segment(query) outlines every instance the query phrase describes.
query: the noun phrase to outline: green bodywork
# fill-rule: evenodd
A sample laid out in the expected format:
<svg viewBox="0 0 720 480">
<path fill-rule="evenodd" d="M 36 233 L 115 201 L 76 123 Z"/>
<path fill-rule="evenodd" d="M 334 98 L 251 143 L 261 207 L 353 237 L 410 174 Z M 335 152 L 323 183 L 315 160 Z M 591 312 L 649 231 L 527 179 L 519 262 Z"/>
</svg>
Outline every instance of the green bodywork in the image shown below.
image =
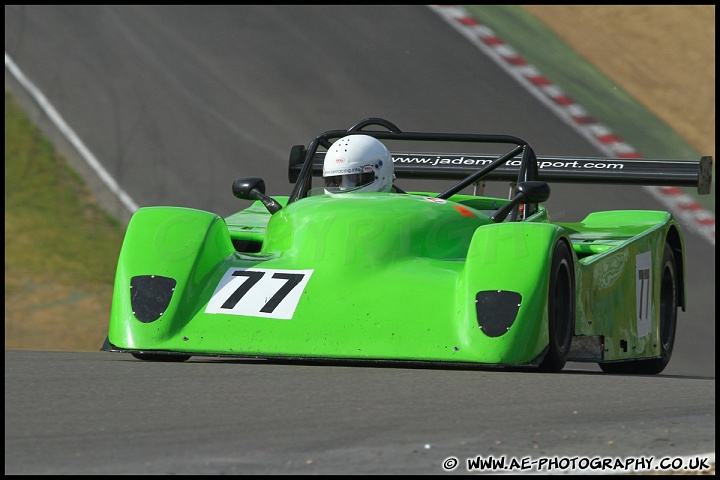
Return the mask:
<svg viewBox="0 0 720 480">
<path fill-rule="evenodd" d="M 151 353 L 278 358 L 427 361 L 512 365 L 538 364 L 548 347 L 548 285 L 554 245 L 566 241 L 572 248 L 576 290 L 574 337 L 570 360 L 597 361 L 656 357 L 661 354 L 658 339 L 659 281 L 651 281 L 648 332 L 638 332 L 636 258 L 650 259 L 653 275 L 660 270 L 664 245 L 669 241 L 675 250 L 680 287 L 684 276 L 682 237 L 676 221 L 669 212 L 635 210 L 593 213 L 579 223 L 551 223 L 544 208 L 522 221 L 492 222 L 490 215 L 509 200 L 457 194 L 444 201 L 427 194 L 354 193 L 309 196 L 286 205 L 288 197 L 274 197 L 284 208 L 271 215 L 259 201 L 226 219 L 210 212 L 176 207 L 139 208 L 129 224 L 119 258 L 108 334 L 109 350 Z M 515 292 L 522 298 L 516 315 L 498 320 L 508 328 L 488 336 L 480 324 L 476 301 L 477 292 Z M 684 291 L 680 292 L 680 304 L 684 308 Z"/>
</svg>

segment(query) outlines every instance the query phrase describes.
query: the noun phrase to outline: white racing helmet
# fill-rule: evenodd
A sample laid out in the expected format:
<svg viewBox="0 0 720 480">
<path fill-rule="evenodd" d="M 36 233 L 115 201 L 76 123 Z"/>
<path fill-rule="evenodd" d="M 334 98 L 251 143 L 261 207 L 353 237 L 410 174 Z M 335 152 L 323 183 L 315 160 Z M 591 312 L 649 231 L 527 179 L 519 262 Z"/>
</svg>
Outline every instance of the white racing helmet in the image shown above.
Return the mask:
<svg viewBox="0 0 720 480">
<path fill-rule="evenodd" d="M 356 134 L 338 139 L 328 150 L 325 156 L 323 167 L 323 173 L 325 188 L 325 193 L 356 192 L 387 192 L 391 190 L 394 177 L 394 169 L 391 155 L 386 146 L 374 137 L 366 135 Z"/>
</svg>

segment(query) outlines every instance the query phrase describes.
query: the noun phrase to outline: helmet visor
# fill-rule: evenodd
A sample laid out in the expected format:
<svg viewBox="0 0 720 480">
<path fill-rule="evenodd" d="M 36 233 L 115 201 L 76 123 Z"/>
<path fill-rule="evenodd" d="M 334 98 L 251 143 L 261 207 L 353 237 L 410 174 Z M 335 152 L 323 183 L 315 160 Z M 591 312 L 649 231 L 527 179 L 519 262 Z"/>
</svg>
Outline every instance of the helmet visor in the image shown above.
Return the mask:
<svg viewBox="0 0 720 480">
<path fill-rule="evenodd" d="M 371 170 L 370 172 L 356 173 L 341 175 L 337 175 L 324 177 L 325 185 L 325 189 L 329 192 L 333 193 L 340 192 L 346 192 L 356 190 L 371 184 L 375 181 L 375 173 Z"/>
</svg>

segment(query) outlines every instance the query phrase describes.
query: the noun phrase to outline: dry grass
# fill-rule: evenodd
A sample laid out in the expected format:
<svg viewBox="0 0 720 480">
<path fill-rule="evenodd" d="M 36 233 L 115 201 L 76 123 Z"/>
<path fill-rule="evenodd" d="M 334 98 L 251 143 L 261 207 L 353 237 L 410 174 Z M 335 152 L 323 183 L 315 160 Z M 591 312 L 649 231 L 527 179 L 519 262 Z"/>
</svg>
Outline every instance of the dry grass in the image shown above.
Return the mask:
<svg viewBox="0 0 720 480">
<path fill-rule="evenodd" d="M 686 141 L 703 154 L 715 156 L 715 5 L 524 5 L 523 7 L 547 25 L 576 51 L 682 136 Z"/>
</svg>

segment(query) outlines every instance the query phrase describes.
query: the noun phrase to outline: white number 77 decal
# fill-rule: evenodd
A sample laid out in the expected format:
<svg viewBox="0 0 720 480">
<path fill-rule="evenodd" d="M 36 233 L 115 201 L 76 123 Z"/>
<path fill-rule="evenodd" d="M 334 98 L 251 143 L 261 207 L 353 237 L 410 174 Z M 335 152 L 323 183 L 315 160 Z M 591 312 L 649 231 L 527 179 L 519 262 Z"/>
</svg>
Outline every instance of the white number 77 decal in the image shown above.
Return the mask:
<svg viewBox="0 0 720 480">
<path fill-rule="evenodd" d="M 652 308 L 652 259 L 650 251 L 636 255 L 636 306 L 637 338 L 645 337 L 650 334 L 653 313 Z"/>
<path fill-rule="evenodd" d="M 204 313 L 217 314 L 225 314 L 283 319 L 291 319 L 299 301 L 300 297 L 314 270 L 282 270 L 247 268 L 231 268 L 223 276 L 206 308 Z"/>
</svg>

